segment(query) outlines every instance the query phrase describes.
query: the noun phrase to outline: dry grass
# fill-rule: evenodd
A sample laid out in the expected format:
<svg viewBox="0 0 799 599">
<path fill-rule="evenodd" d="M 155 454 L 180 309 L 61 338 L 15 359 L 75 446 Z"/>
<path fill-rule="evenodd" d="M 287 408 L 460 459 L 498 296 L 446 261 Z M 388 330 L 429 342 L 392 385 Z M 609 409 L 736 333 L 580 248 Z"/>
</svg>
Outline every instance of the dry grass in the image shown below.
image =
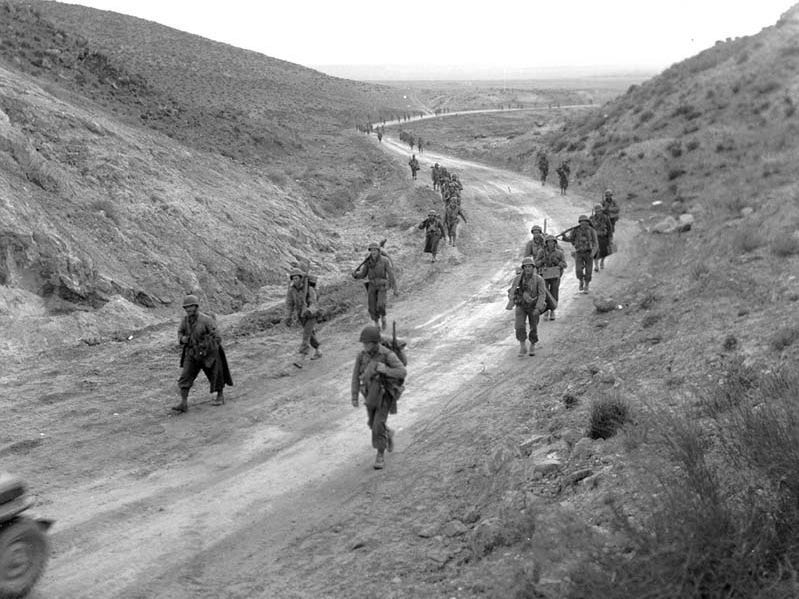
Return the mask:
<svg viewBox="0 0 799 599">
<path fill-rule="evenodd" d="M 603 394 L 591 404 L 587 437 L 594 439 L 608 439 L 614 436 L 630 418 L 630 408 L 627 401 L 617 394 Z"/>
</svg>

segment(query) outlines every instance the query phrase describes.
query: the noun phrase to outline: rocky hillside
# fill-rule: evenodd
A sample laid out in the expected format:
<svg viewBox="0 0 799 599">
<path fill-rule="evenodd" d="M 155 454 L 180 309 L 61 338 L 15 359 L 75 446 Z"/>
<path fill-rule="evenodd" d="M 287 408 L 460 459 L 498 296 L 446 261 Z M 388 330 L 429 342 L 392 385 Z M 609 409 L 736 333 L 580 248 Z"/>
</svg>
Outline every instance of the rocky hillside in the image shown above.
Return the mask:
<svg viewBox="0 0 799 599">
<path fill-rule="evenodd" d="M 116 295 L 148 308 L 168 304 L 187 289 L 201 290 L 214 310 L 229 311 L 255 299 L 262 286 L 282 281 L 286 266 L 301 257 L 312 255 L 315 263 L 339 262 L 327 239 L 337 234 L 331 218 L 341 216 L 378 180 L 390 179 L 396 171 L 358 135 L 349 131 L 354 120 L 396 108 L 398 92 L 331 78 L 308 69 L 120 15 L 59 3 L 0 1 L 0 285 L 47 300 L 50 310 L 67 311 L 99 307 Z M 3 302 L 3 312 L 13 312 L 21 301 Z"/>
</svg>

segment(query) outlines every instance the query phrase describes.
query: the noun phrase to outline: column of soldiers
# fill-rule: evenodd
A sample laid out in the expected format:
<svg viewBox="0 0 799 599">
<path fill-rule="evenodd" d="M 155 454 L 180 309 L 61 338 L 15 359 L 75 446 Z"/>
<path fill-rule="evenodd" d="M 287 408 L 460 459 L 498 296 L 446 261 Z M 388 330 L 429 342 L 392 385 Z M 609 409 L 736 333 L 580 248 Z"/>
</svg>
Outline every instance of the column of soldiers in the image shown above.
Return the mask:
<svg viewBox="0 0 799 599">
<path fill-rule="evenodd" d="M 588 294 L 593 273 L 598 273 L 605 267 L 605 258 L 613 252 L 613 236 L 620 211 L 618 204 L 613 197 L 613 192 L 609 189 L 604 192 L 602 203 L 595 206 L 591 216 L 579 215 L 578 224 L 557 235 L 547 235 L 539 225 L 534 225 L 531 229 L 532 238 L 524 246 L 521 268 L 512 282 L 508 292 L 509 300 L 506 308 L 515 310 L 515 333 L 520 345 L 519 356 L 534 355 L 534 348 L 539 339 L 537 329 L 541 315 L 546 320 L 555 320 L 561 278 L 567 267 L 565 254 L 558 244 L 559 239 L 572 245 L 576 275 L 579 281 L 579 293 Z"/>
</svg>

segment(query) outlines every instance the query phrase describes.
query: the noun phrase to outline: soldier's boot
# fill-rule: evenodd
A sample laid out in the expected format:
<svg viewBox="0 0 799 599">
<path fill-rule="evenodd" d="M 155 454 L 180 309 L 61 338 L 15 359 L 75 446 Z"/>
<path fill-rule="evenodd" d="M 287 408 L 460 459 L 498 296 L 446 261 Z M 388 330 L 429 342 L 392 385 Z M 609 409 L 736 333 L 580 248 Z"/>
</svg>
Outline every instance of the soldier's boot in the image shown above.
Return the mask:
<svg viewBox="0 0 799 599">
<path fill-rule="evenodd" d="M 384 454 L 383 450 L 378 450 L 377 454 L 373 468 L 377 470 L 383 469 L 384 467 Z"/>
<path fill-rule="evenodd" d="M 599 263 L 600 269 L 604 269 L 605 265 L 604 264 L 604 258 L 602 258 Z"/>
<path fill-rule="evenodd" d="M 534 356 L 535 354 L 535 342 L 532 342 L 531 340 L 528 355 L 530 356 Z"/>
<path fill-rule="evenodd" d="M 589 293 L 589 281 L 585 281 L 584 287 L 583 290 L 584 293 L 587 294 Z"/>
<path fill-rule="evenodd" d="M 594 272 L 599 272 L 599 262 L 598 260 L 594 260 Z"/>
<path fill-rule="evenodd" d="M 179 404 L 172 407 L 172 410 L 179 413 L 186 413 L 188 408 L 187 403 L 189 393 L 189 389 L 181 389 L 180 392 L 181 396 L 181 400 Z"/>
<path fill-rule="evenodd" d="M 316 360 L 322 357 L 322 354 L 319 348 L 320 347 L 317 347 L 312 357 L 311 356 L 311 360 Z"/>
<path fill-rule="evenodd" d="M 431 262 L 436 262 L 436 256 L 434 253 L 432 256 Z"/>
<path fill-rule="evenodd" d="M 520 350 L 518 355 L 521 356 L 526 356 L 527 354 L 527 346 L 526 341 L 523 340 L 519 342 L 520 344 Z"/>
<path fill-rule="evenodd" d="M 218 406 L 224 405 L 225 401 L 224 394 L 222 390 L 218 390 L 216 397 L 211 403 L 211 405 Z"/>
<path fill-rule="evenodd" d="M 381 318 L 381 326 L 382 330 L 386 330 L 387 326 L 387 322 L 386 315 L 382 315 Z"/>
<path fill-rule="evenodd" d="M 554 320 L 556 319 L 556 315 L 555 310 L 552 310 L 550 311 L 549 320 Z"/>
<path fill-rule="evenodd" d="M 305 363 L 306 357 L 307 359 L 307 354 L 305 353 L 299 353 L 293 362 L 293 365 L 299 369 L 302 369 Z"/>
<path fill-rule="evenodd" d="M 583 279 L 579 279 L 579 291 L 583 291 L 584 286 L 584 282 Z"/>
</svg>

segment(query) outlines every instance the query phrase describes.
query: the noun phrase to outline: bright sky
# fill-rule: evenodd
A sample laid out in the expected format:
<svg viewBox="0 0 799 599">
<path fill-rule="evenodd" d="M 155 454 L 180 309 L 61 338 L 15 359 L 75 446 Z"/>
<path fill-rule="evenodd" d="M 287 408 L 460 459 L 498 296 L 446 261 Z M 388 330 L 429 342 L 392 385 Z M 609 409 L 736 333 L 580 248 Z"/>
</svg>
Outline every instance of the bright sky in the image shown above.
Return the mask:
<svg viewBox="0 0 799 599">
<path fill-rule="evenodd" d="M 336 65 L 408 65 L 530 67 L 604 65 L 664 68 L 713 45 L 716 40 L 757 33 L 762 28 L 771 25 L 798 0 L 525 0 L 494 0 L 490 2 L 471 2 L 467 0 L 419 0 L 390 2 L 383 0 L 73 0 L 69 2 L 132 15 L 305 66 Z"/>
</svg>

